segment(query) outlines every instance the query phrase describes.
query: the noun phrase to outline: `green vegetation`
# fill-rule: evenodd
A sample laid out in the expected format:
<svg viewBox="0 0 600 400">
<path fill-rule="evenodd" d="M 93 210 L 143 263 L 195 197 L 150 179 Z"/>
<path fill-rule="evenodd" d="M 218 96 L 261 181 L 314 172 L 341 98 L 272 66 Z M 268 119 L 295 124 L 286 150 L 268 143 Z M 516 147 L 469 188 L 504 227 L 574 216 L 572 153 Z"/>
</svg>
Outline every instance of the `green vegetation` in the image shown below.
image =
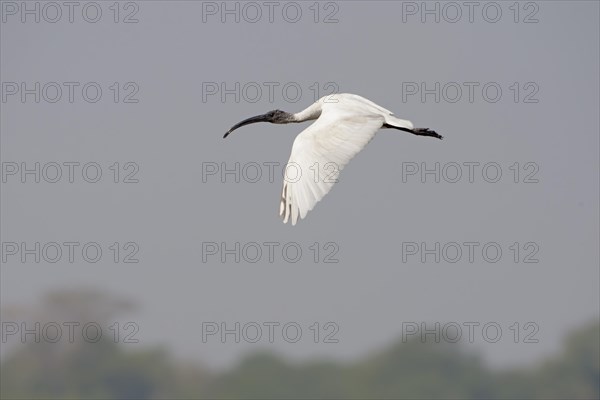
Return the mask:
<svg viewBox="0 0 600 400">
<path fill-rule="evenodd" d="M 600 323 L 595 321 L 569 335 L 560 354 L 535 367 L 495 371 L 489 368 L 476 356 L 452 346 L 430 345 L 416 340 L 396 344 L 376 354 L 351 364 L 320 362 L 293 364 L 273 355 L 261 353 L 248 357 L 235 368 L 223 373 L 212 373 L 197 366 L 183 364 L 173 359 L 163 349 L 148 349 L 131 352 L 109 340 L 91 344 L 66 344 L 36 343 L 24 345 L 3 362 L 1 374 L 1 399 L 24 398 L 75 398 L 79 399 L 94 398 L 267 398 L 408 398 L 415 399 L 455 398 L 459 399 L 514 398 L 598 399 L 600 395 Z"/>
</svg>

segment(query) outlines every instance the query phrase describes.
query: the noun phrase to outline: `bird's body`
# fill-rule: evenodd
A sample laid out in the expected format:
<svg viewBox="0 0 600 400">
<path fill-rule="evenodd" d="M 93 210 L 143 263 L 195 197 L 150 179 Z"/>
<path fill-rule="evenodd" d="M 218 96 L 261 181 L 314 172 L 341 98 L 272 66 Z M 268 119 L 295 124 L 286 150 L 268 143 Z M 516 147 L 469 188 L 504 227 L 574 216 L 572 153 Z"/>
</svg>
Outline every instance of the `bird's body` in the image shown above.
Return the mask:
<svg viewBox="0 0 600 400">
<path fill-rule="evenodd" d="M 346 164 L 372 140 L 378 130 L 382 128 L 394 128 L 418 135 L 443 138 L 436 133 L 427 129 L 415 129 L 410 121 L 398 118 L 390 111 L 360 96 L 352 94 L 334 94 L 323 97 L 301 112 L 292 114 L 277 110 L 242 121 L 226 132 L 225 137 L 235 129 L 247 124 L 257 122 L 287 123 L 317 120 L 299 134 L 294 141 L 291 154 L 285 172 L 280 207 L 280 214 L 286 224 L 290 219 L 294 226 L 299 218 L 305 218 L 307 212 L 313 209 L 316 203 L 322 199 L 336 182 L 339 174 Z"/>
</svg>

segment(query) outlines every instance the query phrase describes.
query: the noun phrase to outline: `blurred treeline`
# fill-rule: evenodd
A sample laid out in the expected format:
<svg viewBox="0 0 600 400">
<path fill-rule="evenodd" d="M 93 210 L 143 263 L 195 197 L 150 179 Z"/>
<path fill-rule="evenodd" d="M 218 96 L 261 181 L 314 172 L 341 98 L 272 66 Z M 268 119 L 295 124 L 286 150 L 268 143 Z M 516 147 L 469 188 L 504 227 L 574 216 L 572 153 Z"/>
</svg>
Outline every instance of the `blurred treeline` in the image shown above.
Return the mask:
<svg viewBox="0 0 600 400">
<path fill-rule="evenodd" d="M 1 366 L 1 399 L 69 398 L 81 399 L 204 398 L 339 398 L 484 399 L 488 398 L 595 399 L 600 398 L 600 321 L 594 322 L 570 333 L 560 353 L 533 367 L 493 370 L 486 366 L 479 357 L 456 347 L 423 343 L 418 339 L 404 343 L 400 341 L 376 354 L 350 364 L 320 361 L 296 364 L 267 353 L 261 353 L 248 357 L 235 368 L 224 373 L 215 373 L 201 367 L 177 361 L 161 348 L 130 351 L 106 338 L 95 344 L 71 344 L 33 343 L 24 345 L 5 358 Z M 48 296 L 43 312 L 47 315 L 50 311 L 76 316 L 87 315 L 85 321 L 105 319 L 122 303 L 113 301 L 109 307 L 99 294 L 68 293 Z"/>
</svg>

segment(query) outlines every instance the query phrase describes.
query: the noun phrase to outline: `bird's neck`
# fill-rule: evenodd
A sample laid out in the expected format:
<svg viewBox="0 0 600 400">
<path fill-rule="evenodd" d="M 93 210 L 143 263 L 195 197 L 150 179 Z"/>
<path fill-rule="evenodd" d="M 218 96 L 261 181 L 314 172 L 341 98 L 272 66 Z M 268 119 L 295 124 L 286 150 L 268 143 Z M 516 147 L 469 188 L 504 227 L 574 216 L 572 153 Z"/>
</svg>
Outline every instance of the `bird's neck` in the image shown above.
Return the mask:
<svg viewBox="0 0 600 400">
<path fill-rule="evenodd" d="M 320 102 L 316 102 L 304 110 L 300 112 L 293 114 L 293 122 L 300 122 L 317 119 L 320 115 L 322 110 L 322 105 Z"/>
</svg>

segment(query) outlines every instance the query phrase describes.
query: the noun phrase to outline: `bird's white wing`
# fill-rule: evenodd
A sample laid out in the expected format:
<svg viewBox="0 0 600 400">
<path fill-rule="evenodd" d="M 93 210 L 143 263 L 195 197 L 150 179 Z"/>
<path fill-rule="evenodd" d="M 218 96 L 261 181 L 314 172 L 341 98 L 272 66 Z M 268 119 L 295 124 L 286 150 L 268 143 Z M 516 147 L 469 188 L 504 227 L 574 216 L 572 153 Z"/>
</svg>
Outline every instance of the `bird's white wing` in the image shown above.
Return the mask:
<svg viewBox="0 0 600 400">
<path fill-rule="evenodd" d="M 358 113 L 354 110 L 347 110 L 338 108 L 334 109 L 324 108 L 320 118 L 296 137 L 292 149 L 291 155 L 285 170 L 283 188 L 280 206 L 280 214 L 284 219 L 284 224 L 290 219 L 294 226 L 299 218 L 304 218 L 308 211 L 312 210 L 317 202 L 325 196 L 336 182 L 340 172 L 355 155 L 364 148 L 382 126 L 385 121 L 384 116 L 371 113 Z"/>
</svg>

